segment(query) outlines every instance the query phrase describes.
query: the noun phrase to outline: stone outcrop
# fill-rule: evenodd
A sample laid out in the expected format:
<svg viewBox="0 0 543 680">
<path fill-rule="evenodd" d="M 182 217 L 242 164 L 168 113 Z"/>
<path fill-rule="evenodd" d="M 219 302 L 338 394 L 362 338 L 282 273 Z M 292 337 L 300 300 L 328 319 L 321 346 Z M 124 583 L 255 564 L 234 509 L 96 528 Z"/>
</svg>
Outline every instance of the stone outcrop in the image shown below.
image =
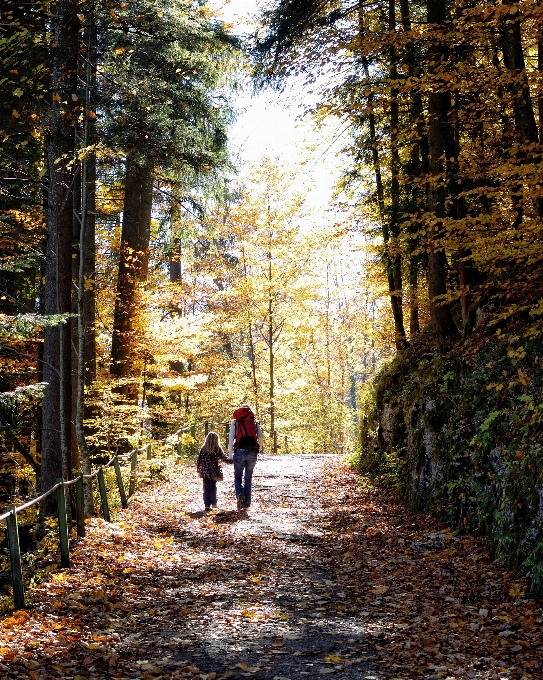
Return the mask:
<svg viewBox="0 0 543 680">
<path fill-rule="evenodd" d="M 487 535 L 492 553 L 513 568 L 519 568 L 531 576 L 534 591 L 543 593 L 543 382 L 534 367 L 543 353 L 543 343 L 524 346 L 517 354 L 503 341 L 492 341 L 472 356 L 458 352 L 448 357 L 422 355 L 416 346 L 400 354 L 381 370 L 362 396 L 360 430 L 361 464 L 376 480 L 397 485 L 409 507 L 441 516 L 454 528 Z"/>
</svg>

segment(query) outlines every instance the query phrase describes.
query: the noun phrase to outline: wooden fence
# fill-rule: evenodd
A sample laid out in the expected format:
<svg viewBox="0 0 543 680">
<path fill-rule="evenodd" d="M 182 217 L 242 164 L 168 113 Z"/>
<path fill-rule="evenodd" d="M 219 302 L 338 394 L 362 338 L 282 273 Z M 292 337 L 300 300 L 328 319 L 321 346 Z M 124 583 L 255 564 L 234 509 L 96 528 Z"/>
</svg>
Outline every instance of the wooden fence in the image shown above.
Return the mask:
<svg viewBox="0 0 543 680">
<path fill-rule="evenodd" d="M 134 450 L 127 454 L 114 456 L 105 464 L 100 466 L 89 475 L 78 474 L 75 479 L 65 481 L 57 478 L 55 485 L 43 494 L 19 506 L 9 506 L 6 511 L 0 515 L 0 520 L 6 520 L 14 605 L 14 609 L 23 609 L 25 604 L 24 587 L 17 517 L 17 513 L 37 504 L 53 494 L 57 494 L 58 525 L 60 549 L 60 567 L 68 567 L 70 563 L 69 546 L 69 531 L 66 498 L 66 489 L 75 484 L 75 508 L 76 512 L 75 523 L 78 537 L 85 537 L 84 486 L 84 480 L 88 480 L 92 488 L 93 479 L 97 479 L 103 518 L 107 523 L 111 521 L 109 505 L 103 468 L 113 467 L 122 507 L 128 507 L 128 498 L 134 494 L 136 477 L 135 473 L 138 462 L 138 454 L 145 453 L 148 460 L 152 458 L 152 443 Z M 173 445 L 177 455 L 181 455 L 185 446 L 182 439 L 183 434 L 190 433 L 188 448 L 191 454 L 196 454 L 198 449 L 197 432 L 198 426 L 194 424 L 180 429 L 166 438 L 166 444 Z M 120 459 L 128 459 L 130 463 L 130 476 L 128 492 L 126 492 L 121 472 Z M 228 441 L 230 422 L 211 423 L 212 427 L 224 428 L 224 442 Z M 272 439 L 273 454 L 278 452 L 277 433 L 274 431 Z M 210 422 L 203 422 L 204 438 L 209 432 Z M 285 453 L 288 453 L 288 440 L 285 436 Z"/>
<path fill-rule="evenodd" d="M 177 441 L 176 446 L 178 454 L 181 455 L 183 449 L 182 434 L 190 433 L 192 442 L 191 447 L 191 452 L 195 454 L 198 450 L 198 446 L 196 438 L 197 430 L 196 424 L 179 429 L 171 437 L 177 437 Z M 217 429 L 224 428 L 224 442 L 227 443 L 229 435 L 230 421 L 226 422 L 218 422 L 213 423 L 203 422 L 204 438 L 210 430 L 210 425 Z M 279 438 L 277 431 L 274 431 L 270 441 L 272 453 L 277 454 L 281 447 L 278 442 Z M 289 453 L 288 437 L 284 435 L 283 453 Z"/>
<path fill-rule="evenodd" d="M 145 452 L 148 460 L 152 458 L 152 446 L 149 442 L 144 448 L 136 449 L 123 456 L 115 455 L 105 465 L 101 465 L 89 475 L 78 474 L 76 478 L 68 481 L 57 479 L 56 484 L 43 494 L 17 507 L 13 506 L 8 507 L 6 512 L 0 515 L 0 520 L 6 520 L 14 605 L 15 609 L 24 609 L 24 583 L 22 569 L 18 527 L 17 514 L 26 509 L 39 503 L 54 493 L 57 495 L 57 514 L 60 549 L 60 561 L 61 567 L 68 567 L 70 563 L 69 550 L 69 531 L 67 515 L 66 489 L 75 484 L 75 505 L 76 515 L 75 522 L 78 537 L 85 537 L 84 487 L 84 480 L 88 480 L 92 487 L 93 478 L 97 479 L 103 517 L 107 522 L 111 521 L 107 492 L 103 468 L 114 467 L 121 504 L 124 509 L 128 506 L 128 498 L 135 492 L 135 472 L 138 461 L 138 453 Z M 128 494 L 125 489 L 120 466 L 120 461 L 123 457 L 130 460 L 130 478 Z"/>
</svg>

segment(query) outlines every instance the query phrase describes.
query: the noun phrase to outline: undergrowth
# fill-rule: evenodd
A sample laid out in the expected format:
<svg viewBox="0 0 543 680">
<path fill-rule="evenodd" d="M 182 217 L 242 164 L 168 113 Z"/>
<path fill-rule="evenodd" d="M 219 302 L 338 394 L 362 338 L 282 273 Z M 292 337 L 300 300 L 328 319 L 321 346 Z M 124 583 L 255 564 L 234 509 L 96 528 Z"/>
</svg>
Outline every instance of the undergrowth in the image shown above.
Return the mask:
<svg viewBox="0 0 543 680">
<path fill-rule="evenodd" d="M 58 529 L 58 521 L 56 516 L 40 519 L 36 505 L 18 514 L 19 532 L 21 547 L 21 555 L 25 590 L 46 580 L 50 574 L 60 568 L 60 553 Z M 191 460 L 191 456 L 188 452 L 182 457 L 177 456 L 170 447 L 157 444 L 154 449 L 156 456 L 149 460 L 140 459 L 134 474 L 134 488 L 136 492 L 146 486 L 162 482 L 170 479 L 173 468 L 181 462 L 185 463 Z M 9 554 L 5 532 L 0 537 L 1 542 L 0 549 L 0 613 L 14 608 L 11 590 L 11 576 Z M 115 522 L 117 511 L 121 509 L 121 499 L 113 467 L 103 468 L 109 509 Z M 96 480 L 93 482 L 93 504 L 96 515 L 102 516 L 101 498 Z M 124 464 L 121 468 L 125 492 L 128 496 L 131 475 L 129 466 Z M 77 540 L 75 521 L 71 521 L 69 516 L 70 527 L 70 543 Z"/>
<path fill-rule="evenodd" d="M 511 569 L 519 569 L 530 576 L 534 593 L 543 594 L 543 383 L 541 371 L 543 364 L 543 340 L 537 334 L 523 335 L 522 328 L 513 328 L 480 339 L 478 343 L 465 343 L 444 357 L 431 350 L 424 337 L 389 362 L 366 387 L 360 399 L 360 428 L 359 451 L 350 461 L 378 483 L 398 488 L 409 506 L 440 517 L 457 530 L 486 535 L 492 555 L 500 559 Z"/>
</svg>

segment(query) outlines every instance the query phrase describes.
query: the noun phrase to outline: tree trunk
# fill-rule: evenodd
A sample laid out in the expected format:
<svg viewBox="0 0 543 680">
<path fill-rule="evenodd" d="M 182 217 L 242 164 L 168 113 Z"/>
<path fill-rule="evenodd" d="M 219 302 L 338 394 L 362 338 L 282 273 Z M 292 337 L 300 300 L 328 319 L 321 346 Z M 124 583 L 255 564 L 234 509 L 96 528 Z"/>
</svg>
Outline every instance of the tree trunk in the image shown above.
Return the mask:
<svg viewBox="0 0 543 680">
<path fill-rule="evenodd" d="M 458 277 L 460 290 L 460 299 L 462 322 L 465 330 L 469 320 L 469 308 L 473 298 L 473 290 L 476 284 L 481 281 L 481 276 L 474 264 L 471 250 L 466 244 L 466 234 L 460 230 L 460 234 L 457 256 Z M 459 165 L 458 160 L 461 154 L 460 105 L 459 99 L 460 95 L 458 91 L 455 91 L 454 100 L 454 147 L 451 153 L 455 160 L 450 160 L 448 164 L 450 169 L 450 182 L 452 197 L 451 203 L 452 209 L 452 216 L 457 220 L 463 220 L 466 216 L 466 209 L 462 194 L 464 189 L 463 180 L 459 174 Z"/>
<path fill-rule="evenodd" d="M 326 285 L 327 289 L 326 308 L 325 336 L 326 348 L 326 365 L 327 381 L 326 379 L 328 395 L 330 395 L 331 385 L 331 363 L 330 340 L 330 299 L 329 276 L 329 263 L 327 263 L 326 274 Z"/>
<path fill-rule="evenodd" d="M 79 349 L 78 342 L 78 295 L 77 284 L 71 290 L 71 311 L 73 316 L 70 321 L 71 373 L 71 405 L 70 442 L 71 458 L 74 469 L 79 468 L 79 452 L 75 422 L 77 410 Z M 73 165 L 74 170 L 73 185 L 73 215 L 72 238 L 72 282 L 77 283 L 79 279 L 80 258 L 79 237 L 81 225 L 81 203 L 82 197 L 81 174 L 81 162 L 77 156 L 81 149 L 81 127 L 78 120 L 74 126 L 76 150 L 76 159 Z"/>
<path fill-rule="evenodd" d="M 510 86 L 513 102 L 516 132 L 522 144 L 539 143 L 539 138 L 525 65 L 520 22 L 521 19 L 517 5 L 511 0 L 503 0 L 504 5 L 510 6 L 510 11 L 504 18 L 502 30 L 502 44 L 504 64 L 507 69 L 515 73 L 515 77 Z M 523 202 L 523 188 L 520 184 L 516 193 L 514 188 L 512 194 L 512 206 L 515 217 L 515 226 L 519 228 L 523 220 L 524 207 Z M 543 202 L 540 198 L 535 201 L 536 212 L 539 216 L 543 216 Z M 533 161 L 538 159 L 534 159 L 531 153 L 527 154 L 521 151 L 517 156 L 521 163 L 527 158 Z"/>
<path fill-rule="evenodd" d="M 130 156 L 127 161 L 120 254 L 114 317 L 111 359 L 111 373 L 119 377 L 132 377 L 134 372 L 134 364 L 132 351 L 135 337 L 133 322 L 136 309 L 136 297 L 137 283 L 145 280 L 148 272 L 150 228 L 152 206 L 153 174 L 152 167 L 138 165 Z"/>
<path fill-rule="evenodd" d="M 87 193 L 86 222 L 84 234 L 83 255 L 83 280 L 84 284 L 82 313 L 84 328 L 84 346 L 83 359 L 85 370 L 85 384 L 90 385 L 96 378 L 96 292 L 95 288 L 96 278 L 96 246 L 95 242 L 96 226 L 96 155 L 91 151 L 86 161 L 87 165 L 87 180 L 85 189 Z M 95 139 L 95 129 L 89 131 L 89 139 Z M 89 124 L 89 129 L 94 125 L 94 121 Z"/>
<path fill-rule="evenodd" d="M 95 204 L 96 178 L 96 156 L 94 152 L 86 153 L 87 148 L 95 143 L 96 130 L 93 106 L 96 77 L 96 33 L 94 19 L 94 8 L 91 7 L 87 19 L 87 47 L 85 77 L 84 123 L 82 144 L 85 154 L 82 162 L 81 201 L 81 210 L 78 257 L 79 269 L 77 275 L 78 286 L 77 293 L 77 338 L 78 358 L 77 369 L 76 434 L 84 475 L 91 474 L 91 462 L 84 429 L 85 405 L 85 386 L 95 378 L 96 371 L 95 324 Z M 88 480 L 84 480 L 84 501 L 86 514 L 94 514 L 92 487 Z"/>
<path fill-rule="evenodd" d="M 428 141 L 422 96 L 419 90 L 414 89 L 410 94 L 410 102 L 409 119 L 414 137 L 411 143 L 409 166 L 409 173 L 411 180 L 409 187 L 409 204 L 411 213 L 416 214 L 424 209 L 426 200 L 426 192 L 422 190 L 419 182 L 412 179 L 418 180 L 428 172 Z M 409 252 L 409 279 L 410 339 L 412 340 L 420 331 L 418 291 L 419 271 L 421 267 L 420 257 L 411 253 L 418 248 L 419 235 L 417 227 L 411 227 L 408 244 Z M 406 43 L 406 51 L 404 59 L 407 69 L 408 78 L 414 78 L 421 75 L 422 67 L 422 61 L 417 58 L 416 45 L 412 39 Z M 412 27 L 409 0 L 399 0 L 400 13 L 402 26 L 404 33 L 411 33 Z"/>
<path fill-rule="evenodd" d="M 390 170 L 391 180 L 390 196 L 391 200 L 389 220 L 389 231 L 391 239 L 391 253 L 389 249 L 390 268 L 392 269 L 393 295 L 396 301 L 398 321 L 398 326 L 396 334 L 396 349 L 402 349 L 408 346 L 404 325 L 402 297 L 403 293 L 402 268 L 402 259 L 399 253 L 399 242 L 400 230 L 399 221 L 400 199 L 400 184 L 399 179 L 400 161 L 398 143 L 399 115 L 398 88 L 392 86 L 390 96 L 390 124 L 389 129 L 391 148 Z M 398 77 L 396 49 L 392 46 L 390 50 L 389 59 L 390 79 L 394 82 Z M 389 0 L 389 34 L 393 35 L 396 30 L 396 22 L 395 15 L 396 7 L 395 0 Z"/>
<path fill-rule="evenodd" d="M 75 143 L 74 121 L 78 111 L 72 97 L 77 91 L 77 63 L 79 47 L 79 22 L 77 14 L 80 5 L 74 0 L 59 0 L 55 7 L 52 25 L 56 46 L 52 53 L 52 83 L 53 99 L 50 117 L 50 128 L 47 141 L 47 154 L 49 181 L 47 204 L 47 222 L 45 314 L 67 313 L 71 311 L 73 205 L 73 170 L 68 163 L 74 159 Z M 44 331 L 44 361 L 43 378 L 48 384 L 44 394 L 42 417 L 42 464 L 41 487 L 44 492 L 53 486 L 57 477 L 68 478 L 71 472 L 70 449 L 71 397 L 71 354 L 69 325 L 61 324 Z M 44 505 L 44 512 L 49 512 L 55 503 L 54 499 Z"/>
<path fill-rule="evenodd" d="M 424 112 L 424 108 L 422 96 L 419 90 L 412 90 L 411 95 L 411 108 L 409 117 L 412 125 L 412 129 L 416 134 L 416 140 L 411 149 L 411 156 L 412 174 L 417 177 L 428 171 L 428 140 Z M 409 79 L 421 75 L 421 62 L 417 58 L 414 41 L 410 41 L 406 47 L 406 52 L 405 61 L 407 66 Z M 411 32 L 412 27 L 408 0 L 400 0 L 400 12 L 403 30 L 407 33 Z"/>
<path fill-rule="evenodd" d="M 180 236 L 178 232 L 180 221 L 180 201 L 179 190 L 174 189 L 171 197 L 170 210 L 170 235 L 171 243 L 169 255 L 169 278 L 172 283 L 179 282 L 182 284 L 182 248 Z"/>
<path fill-rule="evenodd" d="M 85 384 L 90 385 L 96 378 L 96 222 L 96 155 L 93 149 L 86 157 L 86 180 L 83 185 L 83 190 L 86 194 L 85 228 L 83 234 L 83 275 L 84 285 L 82 303 L 82 312 L 84 332 L 84 349 L 83 353 Z M 88 99 L 86 103 L 87 147 L 96 144 L 96 126 L 95 109 L 97 105 L 97 38 L 94 17 L 89 18 L 88 43 L 87 93 Z"/>
<path fill-rule="evenodd" d="M 274 317 L 272 289 L 272 254 L 270 249 L 268 256 L 268 276 L 269 286 L 268 309 L 268 335 L 269 357 L 269 389 L 270 411 L 270 436 L 273 440 L 275 429 L 274 372 L 274 335 L 273 331 L 274 325 Z"/>
<path fill-rule="evenodd" d="M 412 257 L 410 258 L 409 281 L 409 295 L 410 317 L 410 338 L 412 341 L 414 337 L 420 333 L 419 311 L 418 292 L 418 277 L 419 265 L 417 259 Z"/>
<path fill-rule="evenodd" d="M 248 328 L 249 346 L 249 351 L 251 366 L 252 381 L 254 397 L 255 413 L 258 419 L 260 419 L 259 399 L 256 362 L 256 344 L 254 339 L 252 325 L 249 318 Z M 246 261 L 244 248 L 242 248 L 242 257 L 244 278 L 246 282 L 248 278 Z M 248 298 L 247 303 L 249 309 L 250 307 L 250 301 Z"/>
<path fill-rule="evenodd" d="M 182 262 L 183 252 L 180 238 L 173 237 L 172 233 L 171 240 L 171 245 L 169 255 L 169 279 L 171 283 L 179 283 L 179 290 L 182 294 L 177 303 L 176 308 L 177 314 L 182 317 L 186 315 L 185 304 L 185 297 L 183 287 L 183 264 Z"/>
<path fill-rule="evenodd" d="M 540 88 L 538 96 L 538 111 L 539 133 L 539 143 L 543 146 L 543 82 L 540 80 Z M 543 79 L 543 28 L 539 30 L 538 47 L 538 70 L 540 78 Z"/>
<path fill-rule="evenodd" d="M 451 91 L 440 91 L 435 86 L 428 96 L 428 108 L 429 184 L 427 196 L 427 212 L 435 214 L 436 224 L 429 232 L 428 247 L 428 286 L 430 302 L 430 313 L 438 345 L 443 348 L 458 338 L 459 334 L 451 314 L 450 304 L 444 301 L 447 291 L 447 264 L 445 252 L 439 243 L 441 229 L 440 220 L 445 215 L 445 185 L 442 179 L 444 168 L 443 157 L 445 150 L 451 104 Z M 446 0 L 427 0 L 427 22 L 438 30 L 443 30 L 446 17 Z M 428 68 L 430 75 L 435 70 L 442 68 L 441 63 L 446 57 L 446 46 L 440 39 L 429 40 L 428 59 Z"/>
<path fill-rule="evenodd" d="M 377 200 L 382 230 L 384 245 L 383 259 L 386 272 L 395 331 L 395 345 L 397 350 L 403 349 L 408 345 L 406 337 L 403 319 L 403 312 L 398 298 L 394 272 L 394 266 L 389 253 L 390 235 L 389 222 L 385 209 L 384 191 L 376 132 L 376 123 L 373 108 L 373 95 L 370 85 L 369 65 L 366 57 L 362 56 L 361 60 L 367 85 L 370 90 L 368 98 L 368 117 L 373 166 L 375 178 Z"/>
<path fill-rule="evenodd" d="M 521 33 L 520 18 L 518 8 L 514 0 L 503 0 L 503 4 L 510 6 L 510 13 L 506 15 L 503 25 L 502 40 L 504 63 L 507 69 L 516 73 L 518 77 L 515 82 L 511 84 L 511 90 L 513 94 L 515 120 L 520 139 L 524 143 L 535 143 L 539 141 L 533 106 L 526 72 Z"/>
<path fill-rule="evenodd" d="M 258 385 L 256 369 L 256 360 L 255 343 L 251 323 L 248 327 L 249 346 L 249 350 L 251 365 L 251 372 L 253 392 L 254 396 L 255 414 L 258 420 L 260 418 L 259 398 L 258 391 Z"/>
<path fill-rule="evenodd" d="M 182 283 L 182 271 L 181 252 L 180 245 L 176 239 L 172 246 L 172 251 L 170 252 L 169 267 L 169 278 L 172 283 L 178 282 Z"/>
</svg>

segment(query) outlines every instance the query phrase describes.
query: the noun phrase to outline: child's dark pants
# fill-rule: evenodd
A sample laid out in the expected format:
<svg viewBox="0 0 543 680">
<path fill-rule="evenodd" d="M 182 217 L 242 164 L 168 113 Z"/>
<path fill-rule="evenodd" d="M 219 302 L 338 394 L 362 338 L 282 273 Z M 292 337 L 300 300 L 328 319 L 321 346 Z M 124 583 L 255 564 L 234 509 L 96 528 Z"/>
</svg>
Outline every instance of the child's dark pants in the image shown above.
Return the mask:
<svg viewBox="0 0 543 680">
<path fill-rule="evenodd" d="M 203 478 L 203 496 L 204 504 L 206 508 L 217 504 L 217 482 L 210 478 Z"/>
</svg>

